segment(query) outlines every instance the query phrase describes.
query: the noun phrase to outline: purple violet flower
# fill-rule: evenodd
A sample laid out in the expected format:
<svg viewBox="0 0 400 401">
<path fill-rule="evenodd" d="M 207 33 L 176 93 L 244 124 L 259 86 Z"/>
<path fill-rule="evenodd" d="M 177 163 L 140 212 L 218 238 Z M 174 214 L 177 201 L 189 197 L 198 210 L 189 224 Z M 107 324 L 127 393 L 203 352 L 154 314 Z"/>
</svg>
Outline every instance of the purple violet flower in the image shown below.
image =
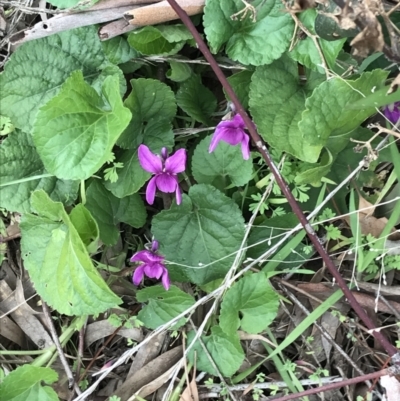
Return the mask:
<svg viewBox="0 0 400 401">
<path fill-rule="evenodd" d="M 150 278 L 154 278 L 159 279 L 161 278 L 163 287 L 168 290 L 170 286 L 170 280 L 168 275 L 168 271 L 163 262 L 165 258 L 163 256 L 157 255 L 158 245 L 158 241 L 153 240 L 152 243 L 151 250 L 143 250 L 136 253 L 131 257 L 130 262 L 137 262 L 141 263 L 134 272 L 132 280 L 134 285 L 139 285 L 143 279 L 145 275 Z"/>
<path fill-rule="evenodd" d="M 186 149 L 180 149 L 172 155 L 168 157 L 168 153 L 166 148 L 162 148 L 161 155 L 153 154 L 146 145 L 140 145 L 138 151 L 139 161 L 143 169 L 155 175 L 150 180 L 147 186 L 146 193 L 146 200 L 151 206 L 154 202 L 156 188 L 165 193 L 176 193 L 176 201 L 178 205 L 181 204 L 182 196 L 177 177 L 177 174 L 182 172 L 185 170 L 186 160 Z"/>
<path fill-rule="evenodd" d="M 384 114 L 385 116 L 391 123 L 396 124 L 400 119 L 400 102 L 396 102 L 386 106 L 384 109 Z"/>
<path fill-rule="evenodd" d="M 241 143 L 241 148 L 243 157 L 245 160 L 249 159 L 250 154 L 249 145 L 249 135 L 244 132 L 245 124 L 242 118 L 238 113 L 230 120 L 221 121 L 217 126 L 209 147 L 209 153 L 213 152 L 221 140 L 229 144 L 234 146 Z"/>
</svg>

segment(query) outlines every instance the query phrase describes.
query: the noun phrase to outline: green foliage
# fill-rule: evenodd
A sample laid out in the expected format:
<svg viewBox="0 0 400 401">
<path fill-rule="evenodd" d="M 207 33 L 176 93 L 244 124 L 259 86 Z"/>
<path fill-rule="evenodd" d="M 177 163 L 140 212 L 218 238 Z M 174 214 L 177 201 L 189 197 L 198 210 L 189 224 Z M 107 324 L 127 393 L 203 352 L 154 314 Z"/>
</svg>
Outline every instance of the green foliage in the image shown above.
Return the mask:
<svg viewBox="0 0 400 401">
<path fill-rule="evenodd" d="M 100 41 L 97 26 L 76 29 L 25 43 L 13 51 L 0 76 L 1 113 L 0 118 L 0 235 L 5 237 L 20 224 L 22 259 L 37 293 L 58 314 L 85 317 L 116 307 L 121 301 L 110 287 L 142 306 L 139 314 L 111 314 L 109 321 L 118 327 L 172 328 L 172 337 L 178 337 L 189 316 L 185 312 L 209 292 L 219 289 L 218 310 L 203 325 L 204 331 L 188 356 L 192 363 L 197 354 L 197 369 L 210 374 L 209 385 L 218 370 L 228 379 L 239 370 L 245 357 L 237 330 L 274 337 L 268 327 L 276 317 L 279 299 L 268 279 L 283 272 L 310 274 L 305 265 L 311 258 L 320 263 L 304 231 L 290 231 L 299 224 L 283 191 L 259 152 L 263 145 L 251 138 L 249 160 L 243 160 L 240 145 L 232 146 L 223 141 L 209 154 L 210 131 L 221 135 L 219 123 L 224 113 L 237 111 L 188 32 L 179 20 L 153 26 L 145 26 L 106 41 Z M 330 252 L 356 252 L 358 274 L 368 281 L 384 271 L 400 268 L 400 257 L 387 237 L 400 220 L 400 203 L 396 201 L 400 164 L 395 141 L 391 139 L 376 155 L 374 150 L 382 137 L 371 141 L 375 128 L 365 122 L 378 122 L 377 109 L 400 100 L 400 93 L 392 83 L 396 68 L 378 51 L 363 59 L 349 51 L 354 30 L 344 30 L 320 12 L 334 13 L 335 2 L 304 11 L 288 9 L 289 5 L 279 0 L 206 0 L 204 15 L 192 16 L 262 138 L 289 190 L 306 214 L 323 204 L 325 197 L 353 171 L 364 157 L 370 170 L 360 172 L 323 207 L 323 212 L 312 221 L 328 242 Z M 56 400 L 50 385 L 58 379 L 54 371 L 35 369 L 53 352 L 53 347 L 32 364 L 19 368 L 3 379 L 0 390 L 7 400 Z M 293 393 L 302 389 L 294 373 L 297 365 L 281 353 L 343 296 L 337 292 L 304 319 L 273 349 L 265 345 L 269 359 Z M 126 267 L 131 253 L 146 249 L 142 255 L 158 254 L 172 281 L 184 283 L 178 287 L 172 284 L 168 291 L 146 279 L 149 287 L 138 290 L 131 282 L 131 269 Z M 389 208 L 375 211 L 389 219 L 379 238 L 361 234 L 356 193 L 372 203 L 383 201 Z M 263 360 L 232 377 L 232 383 L 265 380 L 258 370 Z M 97 0 L 50 0 L 55 7 L 83 10 Z M 188 161 L 184 172 L 176 158 L 166 159 L 165 148 L 170 155 L 185 148 Z M 143 143 L 156 155 L 150 160 L 138 159 L 138 148 Z M 218 287 L 233 267 L 238 275 L 228 288 Z M 145 193 L 157 186 L 157 200 L 151 205 L 144 205 Z M 74 322 L 61 333 L 63 346 L 76 326 Z M 348 211 L 352 236 L 339 222 Z M 144 273 L 151 278 L 160 267 L 149 262 Z M 0 246 L 0 260 L 9 259 L 7 242 Z M 177 184 L 182 194 L 182 203 L 177 206 L 173 192 Z M 320 367 L 310 376 L 316 380 L 329 373 Z M 259 271 L 244 271 L 257 258 Z M 228 398 L 228 387 L 221 385 L 220 398 Z M 256 386 L 251 396 L 256 400 L 263 394 Z M 241 127 L 224 134 L 243 136 Z M 386 16 L 397 26 L 397 13 Z M 186 345 L 190 345 L 196 333 L 189 332 Z M 387 49 L 393 40 L 384 32 Z M 89 381 L 83 379 L 78 385 L 86 389 Z M 312 335 L 304 340 L 314 346 Z M 350 341 L 356 341 L 355 333 L 349 333 Z M 178 322 L 169 323 L 183 313 Z"/>
<path fill-rule="evenodd" d="M 116 155 L 117 162 L 123 164 L 118 173 L 118 178 L 115 182 L 107 181 L 105 184 L 106 188 L 116 197 L 121 198 L 132 195 L 138 191 L 149 178 L 150 174 L 143 170 L 139 163 L 137 152 L 138 147 L 142 143 L 146 144 L 153 152 L 159 154 L 163 146 L 172 149 L 174 142 L 174 135 L 171 128 L 171 120 L 175 116 L 177 108 L 174 94 L 170 88 L 165 84 L 153 79 L 144 79 L 140 78 L 135 80 L 131 80 L 132 91 L 124 102 L 125 106 L 131 111 L 132 117 L 128 126 L 118 141 L 118 145 L 126 149 Z"/>
<path fill-rule="evenodd" d="M 220 324 L 222 330 L 228 334 L 234 334 L 240 328 L 246 332 L 256 334 L 264 330 L 274 319 L 277 313 L 279 304 L 279 299 L 277 294 L 269 283 L 264 273 L 258 273 L 249 275 L 242 278 L 229 289 L 224 297 L 221 305 Z"/>
<path fill-rule="evenodd" d="M 174 93 L 167 85 L 156 80 L 139 78 L 130 81 L 132 91 L 126 99 L 124 105 L 132 112 L 132 117 L 128 126 L 125 131 L 118 140 L 118 145 L 126 149 L 136 149 L 142 142 L 144 136 L 155 135 L 147 125 L 150 123 L 154 125 L 159 132 L 161 127 L 156 124 L 169 123 L 176 114 L 176 105 Z M 163 133 L 170 133 L 170 127 L 163 126 Z"/>
<path fill-rule="evenodd" d="M 81 204 L 77 204 L 74 208 L 69 215 L 71 222 L 74 226 L 80 237 L 82 241 L 87 248 L 89 253 L 93 253 L 97 250 L 99 237 L 99 230 L 98 226 L 96 222 L 87 208 Z"/>
<path fill-rule="evenodd" d="M 249 95 L 251 79 L 253 71 L 245 70 L 232 75 L 228 79 L 228 81 L 232 87 L 232 88 L 239 99 L 244 108 L 247 109 L 249 101 Z M 224 90 L 226 96 L 229 98 L 228 96 Z"/>
<path fill-rule="evenodd" d="M 103 242 L 108 245 L 113 245 L 117 242 L 119 234 L 117 224 L 123 222 L 137 228 L 142 227 L 145 223 L 147 215 L 145 207 L 142 198 L 137 194 L 130 195 L 122 198 L 117 198 L 103 186 L 99 180 L 94 180 L 88 188 L 86 193 L 87 199 L 86 207 L 91 212 L 97 223 L 100 231 L 100 237 Z"/>
<path fill-rule="evenodd" d="M 259 223 L 261 224 L 253 226 L 253 227 L 248 240 L 248 246 L 247 257 L 255 259 L 264 254 L 269 248 L 277 243 L 285 230 L 295 227 L 298 223 L 296 216 L 292 213 L 286 213 L 282 215 L 264 219 Z M 276 267 L 290 269 L 299 266 L 302 262 L 302 260 L 307 260 L 307 248 L 306 250 L 299 240 L 297 243 L 292 243 L 290 247 L 290 251 L 285 255 L 282 253 L 286 245 L 286 244 L 281 247 L 273 257 Z"/>
<path fill-rule="evenodd" d="M 251 113 L 260 133 L 263 137 L 270 145 L 279 150 L 287 152 L 299 158 L 302 156 L 302 149 L 307 145 L 303 140 L 298 124 L 301 119 L 302 113 L 305 107 L 304 101 L 310 92 L 306 86 L 300 84 L 297 65 L 296 63 L 286 58 L 282 58 L 270 65 L 257 68 L 252 77 L 252 81 L 250 87 L 250 93 L 249 104 Z"/>
<path fill-rule="evenodd" d="M 3 115 L 10 117 L 13 124 L 24 131 L 29 132 L 32 126 L 38 110 L 48 101 L 58 94 L 61 87 L 73 71 L 80 70 L 84 78 L 90 82 L 101 73 L 101 67 L 105 63 L 105 59 L 95 26 L 90 26 L 67 31 L 27 43 L 18 48 L 5 66 L 4 71 L 0 76 L 1 100 L 1 111 Z M 44 80 L 44 74 L 48 78 Z"/>
<path fill-rule="evenodd" d="M 27 269 L 38 293 L 47 303 L 61 313 L 69 315 L 82 315 L 99 313 L 120 303 L 119 299 L 108 287 L 92 264 L 84 243 L 61 203 L 52 201 L 44 191 L 40 190 L 33 193 L 31 199 L 32 208 L 37 215 L 25 214 L 20 226 L 22 235 L 21 247 L 26 269 Z"/>
<path fill-rule="evenodd" d="M 400 92 L 397 90 L 389 94 L 390 86 L 386 86 L 378 90 L 371 91 L 371 93 L 366 96 L 361 98 L 357 101 L 348 106 L 349 108 L 354 110 L 359 109 L 363 109 L 373 107 L 380 107 L 396 102 L 400 101 Z"/>
<path fill-rule="evenodd" d="M 350 133 L 363 121 L 376 111 L 373 107 L 356 111 L 350 110 L 348 106 L 381 84 L 386 77 L 386 73 L 380 70 L 365 73 L 359 78 L 353 81 L 346 81 L 342 78 L 336 77 L 322 83 L 314 89 L 311 96 L 307 85 L 301 85 L 298 78 L 297 65 L 283 58 L 268 66 L 258 67 L 252 77 L 252 82 L 250 88 L 250 108 L 256 124 L 261 134 L 271 145 L 309 163 L 317 163 L 324 145 L 333 150 L 335 157 L 347 144 Z M 318 166 L 311 166 L 295 180 L 299 183 L 316 183 L 329 172 L 333 160 L 332 153 L 323 153 Z M 265 93 L 274 93 L 274 96 L 266 96 Z"/>
<path fill-rule="evenodd" d="M 30 400 L 53 401 L 58 401 L 59 399 L 56 393 L 49 385 L 56 382 L 58 379 L 58 374 L 50 368 L 36 367 L 26 364 L 8 374 L 0 384 L 0 392 L 2 401 L 23 401 Z M 42 382 L 48 384 L 43 386 Z"/>
<path fill-rule="evenodd" d="M 59 179 L 47 173 L 39 156 L 34 146 L 31 136 L 17 129 L 13 134 L 8 136 L 2 143 L 0 149 L 0 192 L 1 206 L 8 210 L 22 213 L 31 212 L 30 196 L 32 191 L 42 189 L 55 201 L 59 201 L 67 205 L 72 204 L 76 197 L 79 185 L 78 181 L 65 180 Z"/>
<path fill-rule="evenodd" d="M 112 325 L 117 328 L 120 327 L 128 328 L 129 329 L 134 328 L 138 328 L 142 326 L 143 326 L 143 322 L 140 321 L 137 317 L 138 316 L 131 316 L 127 313 L 125 314 L 112 314 L 108 317 L 107 321 Z"/>
<path fill-rule="evenodd" d="M 192 118 L 207 125 L 210 123 L 210 115 L 216 108 L 217 102 L 214 94 L 201 83 L 200 77 L 196 75 L 193 75 L 183 83 L 177 93 L 176 97 L 177 103 L 181 109 L 185 111 Z"/>
<path fill-rule="evenodd" d="M 176 82 L 182 82 L 186 80 L 191 76 L 192 72 L 192 71 L 189 65 L 183 62 L 171 61 L 173 60 L 169 61 L 170 66 L 170 70 L 167 71 L 166 75 L 169 80 Z"/>
<path fill-rule="evenodd" d="M 13 132 L 15 128 L 11 122 L 11 119 L 0 115 L 0 136 L 7 135 L 12 132 Z"/>
<path fill-rule="evenodd" d="M 168 268 L 172 280 L 187 281 L 201 285 L 225 276 L 235 257 L 235 252 L 239 250 L 244 232 L 244 223 L 243 218 L 237 206 L 233 201 L 211 186 L 202 184 L 190 187 L 189 195 L 184 195 L 182 205 L 174 205 L 168 210 L 163 211 L 153 218 L 152 227 L 153 236 L 159 240 L 161 251 L 170 263 Z"/>
<path fill-rule="evenodd" d="M 76 180 L 89 178 L 95 172 L 109 159 L 111 151 L 121 133 L 127 126 L 131 117 L 130 111 L 124 107 L 118 89 L 118 79 L 114 76 L 106 77 L 103 86 L 103 95 L 107 103 L 85 82 L 81 70 L 71 74 L 61 89 L 60 93 L 39 110 L 34 126 L 33 137 L 36 148 L 47 170 L 59 178 Z"/>
<path fill-rule="evenodd" d="M 186 42 L 192 38 L 191 34 L 184 25 L 174 24 L 176 25 L 169 25 L 147 26 L 129 33 L 128 41 L 131 47 L 142 54 L 149 55 L 163 55 L 163 56 L 175 54 L 180 51 Z"/>
<path fill-rule="evenodd" d="M 208 336 L 201 336 L 201 339 L 209 354 L 223 376 L 230 377 L 239 369 L 244 359 L 244 353 L 237 334 L 225 334 L 219 326 L 213 326 L 211 329 L 211 334 Z M 191 349 L 188 355 L 189 361 L 194 362 L 194 356 L 196 353 L 196 365 L 198 369 L 216 376 L 217 373 L 213 365 L 209 359 L 200 342 L 196 341 L 195 345 Z M 189 332 L 187 341 L 188 345 L 193 341 L 194 335 L 194 331 Z"/>
<path fill-rule="evenodd" d="M 358 79 L 345 81 L 341 78 L 337 77 L 324 82 L 314 90 L 312 96 L 307 99 L 305 104 L 306 108 L 299 123 L 299 128 L 302 133 L 302 140 L 308 144 L 308 147 L 303 146 L 303 160 L 314 163 L 318 160 L 319 153 L 324 145 L 326 144 L 328 139 L 333 140 L 340 141 L 343 135 L 349 133 L 358 127 L 366 118 L 375 113 L 375 107 L 369 107 L 356 111 L 349 108 L 350 105 L 371 92 L 376 87 L 380 87 L 387 76 L 387 72 L 380 70 L 374 70 L 376 71 L 363 73 Z"/>
<path fill-rule="evenodd" d="M 194 152 L 192 163 L 192 172 L 194 177 L 198 183 L 211 184 L 217 185 L 219 181 L 223 183 L 225 187 L 231 183 L 236 186 L 242 186 L 248 183 L 252 177 L 253 167 L 251 158 L 248 160 L 243 160 L 240 145 L 234 147 L 224 142 L 220 142 L 214 152 L 209 153 L 208 150 L 212 136 L 208 136 L 199 143 Z"/>
<path fill-rule="evenodd" d="M 343 46 L 346 39 L 342 39 L 333 41 L 328 41 L 320 38 L 316 39 L 320 48 L 318 49 L 314 40 L 310 37 L 307 37 L 302 40 L 298 40 L 292 51 L 289 52 L 289 56 L 304 66 L 320 73 L 324 73 L 324 69 L 322 66 L 326 60 L 327 67 L 333 69 L 338 55 Z M 315 20 L 317 16 L 317 10 L 312 8 L 300 14 L 299 19 L 301 21 L 311 34 L 315 35 L 314 24 L 315 26 Z M 325 59 L 321 60 L 321 55 Z"/>
<path fill-rule="evenodd" d="M 260 65 L 269 64 L 280 57 L 286 51 L 289 46 L 294 26 L 293 21 L 288 13 L 283 12 L 283 5 L 281 1 L 275 0 L 264 2 L 262 7 L 258 10 L 256 21 L 254 23 L 248 15 L 245 19 L 238 18 L 234 20 L 230 17 L 242 10 L 245 5 L 239 0 L 208 0 L 204 10 L 204 22 L 205 32 L 212 52 L 217 53 L 225 44 L 226 52 L 230 58 L 243 64 Z M 251 4 L 256 7 L 264 0 L 254 0 Z"/>
<path fill-rule="evenodd" d="M 82 2 L 82 0 L 49 0 L 48 2 L 54 6 L 60 8 L 70 8 L 75 6 Z M 97 2 L 99 0 L 91 0 L 91 2 L 89 3 L 93 4 Z"/>
<path fill-rule="evenodd" d="M 111 39 L 107 40 L 101 42 L 105 55 L 110 62 L 117 65 L 127 62 L 138 55 L 136 51 L 129 46 L 127 39 L 123 36 L 118 36 Z"/>
<path fill-rule="evenodd" d="M 167 292 L 161 285 L 157 285 L 141 290 L 137 292 L 137 301 L 143 303 L 149 303 L 139 312 L 138 317 L 140 321 L 142 321 L 147 328 L 155 329 L 168 322 L 193 305 L 195 301 L 192 296 L 184 292 L 175 286 L 171 286 Z M 186 318 L 181 318 L 178 322 L 171 327 L 174 331 L 186 323 Z"/>
</svg>

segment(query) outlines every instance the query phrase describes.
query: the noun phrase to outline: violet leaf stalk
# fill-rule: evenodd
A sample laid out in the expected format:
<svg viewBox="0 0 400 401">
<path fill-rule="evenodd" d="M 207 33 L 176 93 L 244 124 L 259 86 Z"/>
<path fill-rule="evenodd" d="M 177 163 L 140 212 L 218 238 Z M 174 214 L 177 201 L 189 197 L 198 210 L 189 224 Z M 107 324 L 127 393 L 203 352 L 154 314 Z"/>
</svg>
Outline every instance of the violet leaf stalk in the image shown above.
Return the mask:
<svg viewBox="0 0 400 401">
<path fill-rule="evenodd" d="M 167 148 L 162 148 L 161 155 L 153 154 L 147 146 L 143 144 L 139 146 L 138 153 L 139 161 L 143 169 L 150 173 L 154 174 L 147 185 L 146 194 L 146 200 L 151 206 L 154 202 L 157 187 L 161 192 L 170 193 L 176 192 L 176 201 L 178 205 L 181 204 L 182 196 L 177 176 L 178 173 L 182 173 L 186 167 L 186 161 L 187 157 L 185 149 L 180 149 L 170 156 L 168 156 Z"/>
</svg>

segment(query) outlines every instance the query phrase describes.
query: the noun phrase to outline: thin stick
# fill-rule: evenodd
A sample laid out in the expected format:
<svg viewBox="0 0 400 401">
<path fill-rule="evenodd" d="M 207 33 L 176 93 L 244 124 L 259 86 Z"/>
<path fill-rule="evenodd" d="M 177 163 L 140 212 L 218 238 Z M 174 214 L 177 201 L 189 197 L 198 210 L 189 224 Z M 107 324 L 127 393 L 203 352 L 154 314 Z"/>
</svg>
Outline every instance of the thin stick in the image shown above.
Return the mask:
<svg viewBox="0 0 400 401">
<path fill-rule="evenodd" d="M 314 246 L 317 251 L 321 256 L 328 269 L 335 279 L 348 300 L 351 306 L 369 330 L 373 330 L 373 335 L 382 345 L 385 350 L 392 358 L 396 356 L 394 363 L 400 364 L 400 354 L 394 345 L 390 343 L 386 337 L 381 332 L 374 330 L 376 327 L 374 323 L 357 301 L 331 259 L 323 246 L 320 242 L 316 233 L 305 216 L 273 161 L 266 146 L 256 130 L 255 127 L 217 63 L 189 17 L 176 2 L 175 0 L 168 0 L 171 6 L 179 16 L 188 29 L 192 34 L 200 50 L 211 66 L 214 72 L 235 106 L 237 111 L 243 119 L 251 136 L 264 160 L 274 175 L 277 182 L 281 190 L 287 199 L 293 211 L 296 215 Z"/>
<path fill-rule="evenodd" d="M 136 7 L 128 6 L 120 7 L 77 13 L 67 14 L 59 14 L 51 18 L 46 21 L 42 21 L 36 24 L 33 28 L 19 32 L 11 36 L 10 41 L 13 44 L 21 44 L 29 41 L 46 37 L 68 30 L 110 21 L 122 18 L 125 12 L 131 10 Z"/>
<path fill-rule="evenodd" d="M 349 379 L 336 383 L 334 383 L 318 387 L 301 392 L 288 395 L 281 397 L 271 399 L 271 401 L 288 401 L 315 394 L 332 390 L 340 388 L 346 386 L 348 386 L 374 379 L 387 375 L 391 375 L 392 371 L 390 369 L 384 369 L 380 371 Z"/>
<path fill-rule="evenodd" d="M 81 369 L 84 352 L 85 339 L 85 335 L 87 324 L 87 317 L 85 323 L 82 327 L 79 332 L 78 354 L 77 356 L 76 365 L 76 377 L 80 377 L 80 369 Z"/>
<path fill-rule="evenodd" d="M 101 41 L 108 40 L 123 34 L 134 30 L 138 28 L 138 26 L 130 24 L 124 17 L 120 19 L 116 20 L 104 25 L 99 29 L 98 34 Z"/>
<path fill-rule="evenodd" d="M 67 361 L 57 334 L 52 320 L 51 313 L 47 304 L 43 301 L 42 307 L 51 336 L 54 343 L 58 352 L 60 360 L 63 366 L 68 379 L 68 384 L 70 389 L 73 388 L 78 395 L 82 393 L 79 388 L 75 382 L 73 374 Z"/>
</svg>

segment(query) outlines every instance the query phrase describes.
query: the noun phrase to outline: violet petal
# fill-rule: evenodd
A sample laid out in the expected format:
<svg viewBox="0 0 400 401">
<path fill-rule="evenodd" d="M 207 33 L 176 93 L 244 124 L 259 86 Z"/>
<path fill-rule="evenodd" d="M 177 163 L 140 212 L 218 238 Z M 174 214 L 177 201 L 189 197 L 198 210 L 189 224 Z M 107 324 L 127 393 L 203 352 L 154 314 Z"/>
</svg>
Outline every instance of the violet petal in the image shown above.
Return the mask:
<svg viewBox="0 0 400 401">
<path fill-rule="evenodd" d="M 235 114 L 231 121 L 234 123 L 237 128 L 245 129 L 246 125 L 243 119 L 240 114 Z"/>
<path fill-rule="evenodd" d="M 143 250 L 136 253 L 131 257 L 130 261 L 133 262 L 145 262 L 145 263 L 149 261 L 149 254 L 151 254 L 151 252 L 147 250 Z"/>
<path fill-rule="evenodd" d="M 224 135 L 224 131 L 223 131 L 217 127 L 219 126 L 217 126 L 215 133 L 214 133 L 210 143 L 209 149 L 209 153 L 213 152 Z"/>
<path fill-rule="evenodd" d="M 154 202 L 156 190 L 156 182 L 157 176 L 153 176 L 148 183 L 146 190 L 146 200 L 148 204 L 152 205 Z"/>
<path fill-rule="evenodd" d="M 396 124 L 400 119 L 400 102 L 396 102 L 394 103 L 389 105 L 384 108 L 384 114 L 385 116 L 391 123 Z"/>
<path fill-rule="evenodd" d="M 151 173 L 156 174 L 162 172 L 162 162 L 160 158 L 156 155 L 151 152 L 149 148 L 145 145 L 141 144 L 139 147 L 138 152 L 138 156 L 140 164 L 144 170 L 145 170 Z"/>
<path fill-rule="evenodd" d="M 144 275 L 144 269 L 146 265 L 143 264 L 136 268 L 133 275 L 133 280 L 132 280 L 134 285 L 139 285 L 143 279 Z"/>
<path fill-rule="evenodd" d="M 176 188 L 176 201 L 177 205 L 180 205 L 182 201 L 182 195 L 179 185 L 177 185 Z"/>
<path fill-rule="evenodd" d="M 221 130 L 223 133 L 221 136 L 221 140 L 233 146 L 235 146 L 242 142 L 244 135 L 247 135 L 243 130 L 239 128 L 231 129 L 224 128 Z"/>
<path fill-rule="evenodd" d="M 170 281 L 168 272 L 166 268 L 165 268 L 164 272 L 162 276 L 162 283 L 163 287 L 167 290 L 169 290 L 170 286 Z"/>
<path fill-rule="evenodd" d="M 165 173 L 155 176 L 156 180 L 156 184 L 159 190 L 165 193 L 171 193 L 175 192 L 178 181 L 176 176 L 170 175 L 166 173 Z"/>
<path fill-rule="evenodd" d="M 153 240 L 152 243 L 151 251 L 154 252 L 156 252 L 158 250 L 159 246 L 159 244 L 157 240 Z"/>
<path fill-rule="evenodd" d="M 242 153 L 244 160 L 248 160 L 250 156 L 249 141 L 250 139 L 248 135 L 246 134 L 244 134 L 241 144 Z"/>
<path fill-rule="evenodd" d="M 159 279 L 161 276 L 164 270 L 164 266 L 162 264 L 154 263 L 150 265 L 145 265 L 144 273 L 150 278 L 154 278 Z"/>
<path fill-rule="evenodd" d="M 176 174 L 184 171 L 186 167 L 186 161 L 187 157 L 185 149 L 180 149 L 177 151 L 172 155 L 166 159 L 165 164 L 165 171 L 167 172 Z"/>
</svg>

